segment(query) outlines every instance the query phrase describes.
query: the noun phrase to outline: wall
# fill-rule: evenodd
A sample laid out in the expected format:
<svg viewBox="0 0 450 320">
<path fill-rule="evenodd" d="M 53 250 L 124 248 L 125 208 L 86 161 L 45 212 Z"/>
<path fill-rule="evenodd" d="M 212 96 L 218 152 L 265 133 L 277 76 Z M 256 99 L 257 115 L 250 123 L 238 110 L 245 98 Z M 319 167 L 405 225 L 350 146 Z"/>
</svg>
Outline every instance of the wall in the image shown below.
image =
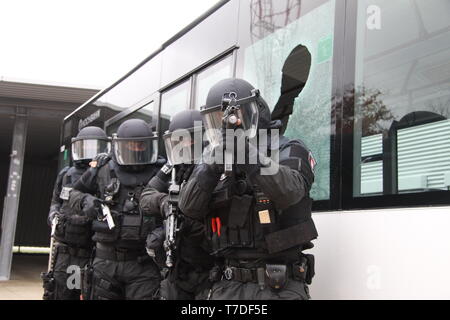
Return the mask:
<svg viewBox="0 0 450 320">
<path fill-rule="evenodd" d="M 311 287 L 312 299 L 450 299 L 450 291 L 446 284 L 450 283 L 450 231 L 450 207 L 415 208 L 317 213 L 313 215 L 320 236 L 315 242 L 316 247 L 310 251 L 316 255 L 316 276 Z"/>
</svg>

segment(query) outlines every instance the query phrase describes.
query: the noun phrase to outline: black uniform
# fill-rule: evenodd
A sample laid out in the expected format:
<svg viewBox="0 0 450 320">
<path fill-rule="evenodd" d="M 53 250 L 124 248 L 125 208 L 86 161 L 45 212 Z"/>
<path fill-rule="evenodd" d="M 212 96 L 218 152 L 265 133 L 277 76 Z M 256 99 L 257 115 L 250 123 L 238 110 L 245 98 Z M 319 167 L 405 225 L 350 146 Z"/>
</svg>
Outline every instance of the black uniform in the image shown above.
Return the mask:
<svg viewBox="0 0 450 320">
<path fill-rule="evenodd" d="M 186 216 L 204 221 L 217 266 L 211 271 L 211 279 L 215 282 L 209 293 L 209 299 L 309 299 L 308 286 L 313 275 L 313 255 L 304 255 L 301 251 L 312 247 L 311 241 L 317 237 L 317 232 L 311 217 L 311 208 L 312 202 L 309 193 L 314 177 L 312 165 L 314 160 L 305 145 L 299 140 L 290 140 L 285 137 L 280 137 L 279 146 L 279 169 L 277 173 L 269 175 L 261 175 L 259 169 L 264 165 L 235 165 L 232 174 L 228 176 L 222 175 L 217 165 L 201 164 L 197 165 L 190 179 L 181 190 L 179 204 L 180 208 Z M 224 80 L 212 88 L 207 99 L 207 106 L 211 93 L 221 99 L 225 92 L 233 92 L 239 99 L 249 96 L 253 86 L 242 80 Z M 259 128 L 268 129 L 280 126 L 279 122 L 271 122 L 269 109 L 263 101 L 259 98 Z M 222 91 L 224 85 L 232 86 L 229 91 Z M 221 104 L 217 99 L 209 105 Z M 245 112 L 245 106 L 240 107 Z"/>
<path fill-rule="evenodd" d="M 160 276 L 158 268 L 145 251 L 145 241 L 148 234 L 154 226 L 151 217 L 143 215 L 139 209 L 139 198 L 144 187 L 160 168 L 163 163 L 145 166 L 144 170 L 135 172 L 126 170 L 111 159 L 109 162 L 100 168 L 90 168 L 74 187 L 79 191 L 73 190 L 70 197 L 71 206 L 82 209 L 88 192 L 104 201 L 108 196 L 112 197 L 109 207 L 116 226 L 110 231 L 107 221 L 94 219 L 92 228 L 94 232 L 93 240 L 96 242 L 95 257 L 93 264 L 93 285 L 91 299 L 131 299 L 135 300 L 152 299 L 155 291 L 159 286 Z"/>
<path fill-rule="evenodd" d="M 152 299 L 155 291 L 159 287 L 160 276 L 158 268 L 146 253 L 145 246 L 145 240 L 152 227 L 152 221 L 139 210 L 139 199 L 143 188 L 166 161 L 157 161 L 157 136 L 148 123 L 140 119 L 129 119 L 122 123 L 112 138 L 112 159 L 94 159 L 93 165 L 79 180 L 71 193 L 69 202 L 71 206 L 83 210 L 92 220 L 93 240 L 96 244 L 92 276 L 90 298 L 111 300 L 116 299 Z"/>
<path fill-rule="evenodd" d="M 175 256 L 175 264 L 168 272 L 165 279 L 161 282 L 159 295 L 162 300 L 194 300 L 198 295 L 202 294 L 209 285 L 209 271 L 213 266 L 213 258 L 210 254 L 210 248 L 206 238 L 204 224 L 197 220 L 192 219 L 186 216 L 180 216 L 182 228 L 177 235 L 177 246 Z M 143 211 L 163 218 L 166 216 L 164 210 L 167 210 L 168 193 L 168 184 L 161 183 L 159 178 L 160 174 L 152 179 L 142 195 L 140 204 Z M 176 183 L 180 185 L 188 179 L 194 165 L 183 164 L 175 166 L 177 173 Z"/>
<path fill-rule="evenodd" d="M 91 227 L 89 219 L 79 210 L 73 210 L 69 205 L 68 199 L 69 193 L 75 183 L 87 169 L 87 164 L 80 163 L 72 167 L 66 167 L 59 173 L 54 187 L 49 216 L 49 225 L 55 214 L 58 214 L 58 223 L 56 227 L 54 236 L 56 241 L 54 255 L 55 263 L 53 272 L 55 283 L 54 300 L 79 300 L 80 296 L 79 279 L 74 279 L 68 283 L 68 277 L 72 274 L 75 276 L 79 274 L 74 269 L 68 270 L 69 266 L 74 266 L 83 269 L 88 262 L 92 252 Z"/>
</svg>

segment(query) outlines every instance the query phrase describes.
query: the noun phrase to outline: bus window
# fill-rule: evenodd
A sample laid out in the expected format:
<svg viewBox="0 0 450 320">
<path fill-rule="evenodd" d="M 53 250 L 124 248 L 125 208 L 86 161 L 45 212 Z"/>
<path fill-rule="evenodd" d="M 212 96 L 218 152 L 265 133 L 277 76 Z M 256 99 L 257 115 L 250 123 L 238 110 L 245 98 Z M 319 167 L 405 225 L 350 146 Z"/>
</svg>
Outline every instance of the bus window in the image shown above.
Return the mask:
<svg viewBox="0 0 450 320">
<path fill-rule="evenodd" d="M 162 93 L 161 96 L 161 101 L 159 121 L 159 134 L 161 138 L 164 133 L 164 132 L 168 130 L 169 124 L 172 116 L 179 112 L 183 110 L 189 109 L 190 93 L 190 81 L 188 80 L 169 90 Z M 165 155 L 165 148 L 162 139 L 159 139 L 160 145 L 159 147 L 161 155 Z"/>
<path fill-rule="evenodd" d="M 302 139 L 311 150 L 317 162 L 315 169 L 315 180 L 311 193 L 314 200 L 330 200 L 330 148 L 332 99 L 333 43 L 335 12 L 335 1 L 317 0 L 292 1 L 286 0 L 247 0 L 241 1 L 240 14 L 240 49 L 237 65 L 237 74 L 247 80 L 260 90 L 262 95 L 272 110 L 272 117 L 282 120 L 286 136 L 293 139 Z"/>
<path fill-rule="evenodd" d="M 148 123 L 152 126 L 153 130 L 156 130 L 156 119 L 154 116 L 154 103 L 150 102 L 137 110 L 115 122 L 111 124 L 106 128 L 106 132 L 108 136 L 112 136 L 112 134 L 116 133 L 119 126 L 125 121 L 131 119 L 141 119 Z"/>
<path fill-rule="evenodd" d="M 197 80 L 196 84 L 194 108 L 199 110 L 201 106 L 205 105 L 208 92 L 211 87 L 216 83 L 223 79 L 228 78 L 232 76 L 232 56 L 229 56 L 209 67 L 201 72 L 197 76 Z"/>
<path fill-rule="evenodd" d="M 357 39 L 355 87 L 346 94 L 351 97 L 355 109 L 346 113 L 344 121 L 353 127 L 353 197 L 359 197 L 447 190 L 450 184 L 450 88 L 448 84 L 450 80 L 450 1 L 407 1 L 366 0 L 358 2 Z"/>
</svg>

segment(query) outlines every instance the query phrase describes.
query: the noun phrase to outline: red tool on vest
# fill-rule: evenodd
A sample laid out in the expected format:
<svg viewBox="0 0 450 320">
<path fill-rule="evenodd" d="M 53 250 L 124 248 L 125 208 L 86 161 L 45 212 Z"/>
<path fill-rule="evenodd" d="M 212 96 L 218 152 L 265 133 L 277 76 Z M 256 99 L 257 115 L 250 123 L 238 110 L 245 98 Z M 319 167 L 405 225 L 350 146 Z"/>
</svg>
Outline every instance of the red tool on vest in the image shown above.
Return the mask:
<svg viewBox="0 0 450 320">
<path fill-rule="evenodd" d="M 220 238 L 221 232 L 221 222 L 219 217 L 214 217 L 212 218 L 211 219 L 211 225 L 213 233 L 214 233 L 218 232 L 217 233 Z"/>
</svg>

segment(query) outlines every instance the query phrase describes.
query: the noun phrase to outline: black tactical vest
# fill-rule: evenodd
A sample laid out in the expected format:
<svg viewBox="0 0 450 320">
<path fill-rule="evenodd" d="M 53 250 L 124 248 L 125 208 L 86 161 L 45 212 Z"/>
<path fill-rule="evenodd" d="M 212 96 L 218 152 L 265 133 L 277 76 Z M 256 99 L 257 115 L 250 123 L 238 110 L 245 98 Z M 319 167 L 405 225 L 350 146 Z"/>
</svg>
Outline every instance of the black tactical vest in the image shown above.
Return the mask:
<svg viewBox="0 0 450 320">
<path fill-rule="evenodd" d="M 149 166 L 141 172 L 132 173 L 121 170 L 115 162 L 111 160 L 104 166 L 100 168 L 97 174 L 98 194 L 97 196 L 102 199 L 107 203 L 114 221 L 115 227 L 110 229 L 106 220 L 93 220 L 93 227 L 94 232 L 93 240 L 97 242 L 112 245 L 119 248 L 136 249 L 140 249 L 144 248 L 146 237 L 153 227 L 153 220 L 149 217 L 143 215 L 139 209 L 139 200 L 143 189 L 150 179 L 156 174 L 160 167 L 155 165 Z"/>
<path fill-rule="evenodd" d="M 68 198 L 73 186 L 87 169 L 83 168 L 77 168 L 73 166 L 67 171 L 62 180 L 62 185 L 60 195 L 60 197 L 63 201 L 61 208 L 57 226 L 55 230 L 55 238 L 59 241 L 71 246 L 82 247 L 91 247 L 92 243 L 91 236 L 92 238 L 91 224 L 88 218 L 84 216 L 74 208 L 70 208 Z"/>
<path fill-rule="evenodd" d="M 311 240 L 317 238 L 317 232 L 311 217 L 311 210 L 312 200 L 308 196 L 282 212 L 277 211 L 272 203 L 256 185 L 252 185 L 244 177 L 238 178 L 222 176 L 221 180 L 214 191 L 209 214 L 206 219 L 207 235 L 211 242 L 213 255 L 230 259 L 261 259 L 279 258 L 284 261 L 295 259 L 299 251 L 309 244 Z"/>
</svg>

